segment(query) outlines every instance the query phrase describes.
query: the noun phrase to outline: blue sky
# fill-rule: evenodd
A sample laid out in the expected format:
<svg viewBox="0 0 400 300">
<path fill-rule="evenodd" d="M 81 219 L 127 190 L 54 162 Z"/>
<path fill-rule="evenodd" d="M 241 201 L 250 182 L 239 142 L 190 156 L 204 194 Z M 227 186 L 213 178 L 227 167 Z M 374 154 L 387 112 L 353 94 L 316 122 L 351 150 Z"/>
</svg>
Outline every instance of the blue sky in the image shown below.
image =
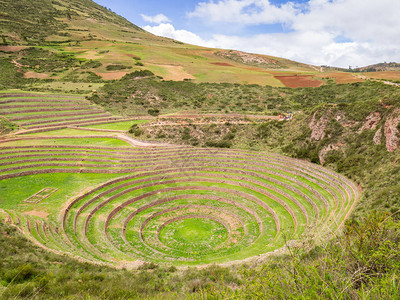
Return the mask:
<svg viewBox="0 0 400 300">
<path fill-rule="evenodd" d="M 172 0 L 168 1 L 150 0 L 145 1 L 127 0 L 95 0 L 95 2 L 111 9 L 118 14 L 123 16 L 135 24 L 141 27 L 149 25 L 149 22 L 144 21 L 141 15 L 154 16 L 160 14 L 166 15 L 175 28 L 184 29 L 202 35 L 203 38 L 211 37 L 213 33 L 237 33 L 239 29 L 242 34 L 248 34 L 272 32 L 282 32 L 287 31 L 282 24 L 269 24 L 255 25 L 243 27 L 230 24 L 232 26 L 218 26 L 219 24 L 212 24 L 194 19 L 188 16 L 188 13 L 193 12 L 198 4 L 198 3 L 207 1 L 189 0 Z M 272 0 L 268 2 L 278 5 L 285 4 L 289 0 Z M 307 1 L 295 1 L 298 3 L 303 3 Z M 246 9 L 250 10 L 252 5 Z"/>
<path fill-rule="evenodd" d="M 218 48 L 233 49 L 282 57 L 316 65 L 329 65 L 345 67 L 352 66 L 362 66 L 385 61 L 400 61 L 400 0 L 231 0 L 171 0 L 167 1 L 145 0 L 94 0 L 98 3 L 109 8 L 146 30 L 158 35 L 173 38 L 188 43 Z"/>
</svg>

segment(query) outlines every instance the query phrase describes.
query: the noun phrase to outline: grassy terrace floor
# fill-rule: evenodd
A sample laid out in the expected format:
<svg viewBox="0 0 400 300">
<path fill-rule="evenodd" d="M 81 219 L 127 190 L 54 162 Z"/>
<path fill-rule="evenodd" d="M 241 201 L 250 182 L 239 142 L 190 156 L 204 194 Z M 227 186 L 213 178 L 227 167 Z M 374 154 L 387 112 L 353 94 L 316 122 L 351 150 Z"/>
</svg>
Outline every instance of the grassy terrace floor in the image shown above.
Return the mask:
<svg viewBox="0 0 400 300">
<path fill-rule="evenodd" d="M 26 233 L 47 247 L 68 252 L 74 255 L 91 260 L 120 264 L 139 261 L 168 261 L 179 265 L 221 262 L 248 258 L 282 247 L 287 237 L 293 240 L 297 239 L 308 229 L 319 235 L 338 227 L 351 209 L 357 196 L 357 189 L 345 179 L 327 170 L 302 162 L 270 154 L 253 153 L 246 151 L 199 149 L 180 147 L 161 147 L 137 148 L 117 146 L 119 140 L 103 138 L 43 139 L 37 139 L 12 141 L 1 143 L 0 165 L 2 194 L 2 206 L 9 214 L 9 219 L 23 227 Z M 185 243 L 178 229 L 186 223 L 212 227 L 213 235 L 200 236 L 196 241 Z M 43 189 L 51 187 L 59 190 L 38 204 L 24 203 L 25 199 Z M 49 239 L 39 228 L 56 228 L 65 241 L 57 243 Z M 21 192 L 20 185 L 27 185 Z M 84 190 L 88 191 L 78 197 Z"/>
<path fill-rule="evenodd" d="M 358 189 L 354 184 L 342 176 L 316 165 L 274 154 L 242 150 L 227 150 L 168 145 L 147 144 L 130 139 L 121 133 L 139 120 L 118 122 L 102 125 L 20 134 L 0 139 L 0 206 L 4 218 L 22 229 L 28 237 L 45 247 L 90 261 L 127 266 L 136 266 L 145 261 L 166 262 L 177 265 L 192 265 L 227 262 L 245 259 L 282 248 L 286 242 L 295 243 L 305 234 L 311 233 L 322 237 L 327 236 L 341 226 L 358 199 Z M 94 131 L 90 130 L 115 130 L 116 132 Z M 57 123 L 57 117 L 53 117 L 51 122 Z M 32 195 L 36 202 L 28 201 Z M 7 99 L 19 98 L 7 96 Z M 47 194 L 41 199 L 40 194 Z"/>
</svg>

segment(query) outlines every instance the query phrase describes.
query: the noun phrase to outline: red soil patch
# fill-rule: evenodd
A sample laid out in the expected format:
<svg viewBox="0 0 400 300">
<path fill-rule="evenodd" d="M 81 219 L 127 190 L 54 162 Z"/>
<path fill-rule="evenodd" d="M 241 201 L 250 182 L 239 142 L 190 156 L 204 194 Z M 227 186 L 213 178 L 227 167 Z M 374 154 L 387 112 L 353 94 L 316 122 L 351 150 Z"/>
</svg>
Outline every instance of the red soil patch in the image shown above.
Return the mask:
<svg viewBox="0 0 400 300">
<path fill-rule="evenodd" d="M 103 78 L 103 79 L 108 80 L 118 80 L 120 79 L 128 73 L 126 72 L 109 72 L 105 73 L 95 72 L 95 73 Z"/>
<path fill-rule="evenodd" d="M 126 54 L 125 52 L 124 56 L 125 55 L 132 58 L 139 58 L 139 56 L 132 54 Z"/>
<path fill-rule="evenodd" d="M 22 46 L 0 46 L 0 50 L 3 51 L 12 52 L 16 52 L 26 48 L 28 47 Z"/>
<path fill-rule="evenodd" d="M 50 214 L 44 211 L 40 211 L 32 210 L 33 211 L 24 212 L 25 215 L 35 216 L 45 219 L 47 219 L 47 216 Z"/>
<path fill-rule="evenodd" d="M 313 76 L 309 75 L 296 75 L 292 76 L 275 76 L 273 77 L 279 80 L 287 87 L 293 88 L 306 87 L 318 87 L 322 85 L 323 83 L 322 81 L 313 79 L 311 77 Z"/>
<path fill-rule="evenodd" d="M 228 63 L 215 62 L 210 64 L 221 66 L 227 66 L 232 67 L 234 66 Z"/>
</svg>

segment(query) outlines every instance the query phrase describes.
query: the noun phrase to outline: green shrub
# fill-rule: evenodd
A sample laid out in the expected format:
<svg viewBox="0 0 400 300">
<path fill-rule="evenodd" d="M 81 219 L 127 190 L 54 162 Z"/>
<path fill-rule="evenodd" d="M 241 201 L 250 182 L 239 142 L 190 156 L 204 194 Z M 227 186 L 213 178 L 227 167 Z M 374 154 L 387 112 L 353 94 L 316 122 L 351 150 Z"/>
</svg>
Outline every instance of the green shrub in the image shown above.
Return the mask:
<svg viewBox="0 0 400 300">
<path fill-rule="evenodd" d="M 108 65 L 106 66 L 106 70 L 109 71 L 122 70 L 129 69 L 133 68 L 131 66 L 127 66 L 119 64 L 111 64 L 113 65 Z"/>
<path fill-rule="evenodd" d="M 137 125 L 139 124 L 133 124 L 130 128 L 128 132 L 135 135 L 135 136 L 139 136 L 143 134 L 145 132 Z"/>
<path fill-rule="evenodd" d="M 25 69 L 32 70 L 38 72 L 59 72 L 64 70 L 79 66 L 82 61 L 77 59 L 73 53 L 51 51 L 41 48 L 36 48 L 32 47 L 27 49 L 22 50 L 18 53 L 22 56 L 17 59 L 18 63 L 24 66 Z"/>
<path fill-rule="evenodd" d="M 231 148 L 232 146 L 232 142 L 227 140 L 221 140 L 217 141 L 207 141 L 205 144 L 205 146 L 209 147 L 222 148 Z"/>
<path fill-rule="evenodd" d="M 4 279 L 9 283 L 13 282 L 14 283 L 21 283 L 31 279 L 35 276 L 37 275 L 38 271 L 34 268 L 32 264 L 28 263 L 24 264 L 23 264 L 12 270 L 10 270 L 4 274 Z"/>
<path fill-rule="evenodd" d="M 152 116 L 158 116 L 160 113 L 159 109 L 155 108 L 152 108 L 148 110 L 148 114 Z"/>
<path fill-rule="evenodd" d="M 139 270 L 152 270 L 160 268 L 158 267 L 160 266 L 154 263 L 155 262 L 151 262 L 149 263 L 145 263 L 141 265 L 138 269 Z"/>
<path fill-rule="evenodd" d="M 143 77 L 148 77 L 155 76 L 153 75 L 155 74 L 148 70 L 138 70 L 131 73 L 125 75 L 120 81 L 121 82 L 132 79 Z M 123 89 L 120 90 L 123 91 Z M 112 85 L 111 83 L 110 85 Z M 118 88 L 120 88 L 119 86 Z"/>
<path fill-rule="evenodd" d="M 81 65 L 81 68 L 84 69 L 94 69 L 102 66 L 102 63 L 100 61 L 94 60 L 90 60 Z"/>
</svg>

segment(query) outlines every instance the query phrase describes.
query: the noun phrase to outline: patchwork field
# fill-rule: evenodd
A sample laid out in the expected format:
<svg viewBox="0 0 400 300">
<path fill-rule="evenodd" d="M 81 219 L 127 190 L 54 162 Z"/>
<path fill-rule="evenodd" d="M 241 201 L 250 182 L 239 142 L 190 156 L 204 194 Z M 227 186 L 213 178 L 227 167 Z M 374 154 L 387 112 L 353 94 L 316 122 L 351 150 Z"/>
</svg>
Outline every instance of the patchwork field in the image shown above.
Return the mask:
<svg viewBox="0 0 400 300">
<path fill-rule="evenodd" d="M 56 124 L 76 121 L 57 120 L 55 115 L 48 131 L 32 133 L 21 131 L 0 139 L 0 206 L 3 218 L 17 226 L 31 239 L 50 250 L 75 256 L 88 261 L 133 267 L 145 261 L 166 262 L 176 265 L 192 265 L 229 262 L 246 259 L 282 248 L 286 244 L 297 245 L 305 235 L 326 238 L 340 227 L 353 209 L 358 197 L 358 189 L 352 182 L 328 169 L 306 162 L 274 154 L 242 150 L 202 148 L 148 143 L 133 140 L 119 132 L 105 132 L 106 128 L 117 130 L 126 127 L 126 122 L 107 126 L 94 126 L 86 131 L 84 127 L 60 129 Z M 4 106 L 33 104 L 33 101 L 20 101 L 24 99 L 35 100 L 34 105 L 45 103 L 54 114 L 67 105 L 90 110 L 96 109 L 83 100 L 74 97 L 43 95 L 8 95 L 2 98 Z M 15 116 L 19 109 L 27 110 L 31 108 L 10 107 L 13 113 L 9 114 L 3 108 L 3 117 Z"/>
</svg>

